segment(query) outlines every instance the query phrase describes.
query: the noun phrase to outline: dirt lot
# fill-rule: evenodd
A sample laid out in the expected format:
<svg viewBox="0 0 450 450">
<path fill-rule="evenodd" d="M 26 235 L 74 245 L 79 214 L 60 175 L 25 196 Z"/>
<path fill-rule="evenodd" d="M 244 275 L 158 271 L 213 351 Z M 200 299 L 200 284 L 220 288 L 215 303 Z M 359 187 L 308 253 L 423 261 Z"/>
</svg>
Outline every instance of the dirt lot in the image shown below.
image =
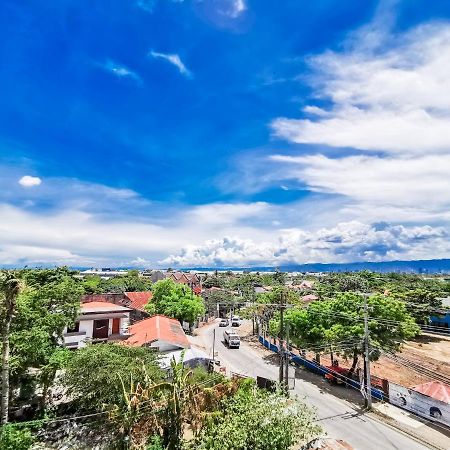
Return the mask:
<svg viewBox="0 0 450 450">
<path fill-rule="evenodd" d="M 450 338 L 428 334 L 424 334 L 404 345 L 399 355 L 437 373 L 445 374 L 450 377 Z M 381 357 L 377 362 L 371 364 L 372 374 L 381 378 L 385 378 L 395 383 L 409 387 L 430 381 L 432 379 L 418 373 L 385 357 Z M 239 328 L 239 333 L 243 338 L 251 341 L 251 345 L 256 349 L 260 346 L 260 351 L 266 355 L 268 351 L 262 348 L 256 339 L 250 339 L 252 331 L 251 323 L 245 323 Z M 321 363 L 324 365 L 331 365 L 331 361 L 328 355 L 321 355 Z M 341 359 L 339 364 L 345 367 L 349 367 L 351 362 Z M 315 356 L 308 352 L 307 357 L 311 359 Z M 358 364 L 361 368 L 362 361 Z"/>
</svg>

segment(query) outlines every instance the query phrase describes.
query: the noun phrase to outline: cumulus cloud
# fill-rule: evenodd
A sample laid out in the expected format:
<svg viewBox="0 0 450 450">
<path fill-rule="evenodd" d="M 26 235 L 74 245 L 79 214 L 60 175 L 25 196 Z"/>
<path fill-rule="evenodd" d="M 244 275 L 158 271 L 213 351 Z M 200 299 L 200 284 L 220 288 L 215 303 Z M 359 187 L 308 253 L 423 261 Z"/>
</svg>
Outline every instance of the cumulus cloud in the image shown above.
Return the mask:
<svg viewBox="0 0 450 450">
<path fill-rule="evenodd" d="M 178 255 L 173 255 L 161 261 L 162 264 L 190 267 L 227 266 L 276 265 L 293 263 L 324 262 L 373 261 L 403 259 L 417 259 L 426 257 L 432 248 L 440 248 L 437 257 L 447 254 L 450 249 L 447 232 L 441 227 L 434 228 L 429 226 L 415 227 L 407 227 L 385 223 L 379 223 L 370 225 L 355 221 L 338 224 L 331 228 L 322 228 L 315 231 L 307 231 L 300 229 L 291 229 L 283 230 L 276 241 L 256 242 L 252 239 L 228 238 L 210 240 L 200 245 L 187 245 Z"/>
<path fill-rule="evenodd" d="M 39 186 L 42 182 L 41 178 L 27 175 L 21 177 L 18 182 L 21 186 L 28 188 L 30 187 Z"/>
<path fill-rule="evenodd" d="M 178 69 L 181 74 L 187 77 L 191 77 L 192 73 L 190 72 L 182 61 L 178 54 L 169 54 L 158 52 L 156 52 L 152 50 L 150 54 L 153 58 L 162 59 L 168 62 L 173 65 Z"/>
</svg>

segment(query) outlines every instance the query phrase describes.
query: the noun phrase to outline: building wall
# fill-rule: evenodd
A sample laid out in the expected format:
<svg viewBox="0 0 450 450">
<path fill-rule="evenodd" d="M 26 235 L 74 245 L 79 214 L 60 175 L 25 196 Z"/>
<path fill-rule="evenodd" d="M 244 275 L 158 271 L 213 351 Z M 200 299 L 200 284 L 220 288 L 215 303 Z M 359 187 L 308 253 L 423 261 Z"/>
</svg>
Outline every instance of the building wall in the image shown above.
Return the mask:
<svg viewBox="0 0 450 450">
<path fill-rule="evenodd" d="M 94 322 L 93 318 L 88 320 L 79 320 L 79 332 L 66 335 L 67 331 L 67 327 L 64 331 L 64 343 L 67 347 L 68 344 L 77 343 L 79 348 L 86 346 L 88 342 L 92 340 L 93 336 L 93 328 Z M 124 318 L 120 318 L 119 329 L 119 334 L 123 335 L 127 334 L 130 323 L 129 315 Z M 108 326 L 108 336 L 111 336 L 112 333 L 113 319 L 109 319 Z"/>
</svg>

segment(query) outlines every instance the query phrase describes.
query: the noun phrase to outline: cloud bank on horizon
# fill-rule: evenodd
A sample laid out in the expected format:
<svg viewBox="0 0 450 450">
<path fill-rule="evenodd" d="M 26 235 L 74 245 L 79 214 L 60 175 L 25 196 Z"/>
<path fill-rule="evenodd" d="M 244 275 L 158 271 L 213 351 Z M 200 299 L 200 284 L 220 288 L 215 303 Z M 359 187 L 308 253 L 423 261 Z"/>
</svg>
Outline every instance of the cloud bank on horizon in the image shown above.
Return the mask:
<svg viewBox="0 0 450 450">
<path fill-rule="evenodd" d="M 47 69 L 39 68 L 32 81 L 41 88 L 28 97 L 28 107 L 12 98 L 2 107 L 8 116 L 21 117 L 28 128 L 0 127 L 0 265 L 48 264 L 146 266 L 238 266 L 450 258 L 450 78 L 450 8 L 442 6 L 420 21 L 405 2 L 372 2 L 373 20 L 365 24 L 362 17 L 336 17 L 335 29 L 317 42 L 313 30 L 286 40 L 286 35 L 299 28 L 290 18 L 299 10 L 294 1 L 277 10 L 285 29 L 266 29 L 275 10 L 267 1 L 219 0 L 210 3 L 185 1 L 139 2 L 127 11 L 115 10 L 132 50 L 121 52 L 120 41 L 104 42 L 92 47 L 82 42 L 69 50 L 58 77 L 75 77 L 70 88 L 46 82 Z M 134 31 L 152 24 L 157 30 L 144 38 Z M 311 5 L 310 20 L 319 26 L 322 14 Z M 83 18 L 88 29 L 94 20 L 102 21 L 105 12 L 97 11 L 98 18 Z M 16 35 L 17 45 L 25 54 L 32 49 Z M 12 19 L 20 23 L 23 15 L 39 13 L 22 11 Z M 160 31 L 171 24 L 170 38 Z M 148 49 L 172 48 L 171 54 Z M 90 61 L 107 61 L 97 65 L 97 71 Z M 48 46 L 41 49 L 51 59 Z M 151 64 L 149 59 L 161 60 L 161 64 Z M 58 88 L 66 97 L 59 101 Z M 258 52 L 267 55 L 263 63 Z"/>
</svg>

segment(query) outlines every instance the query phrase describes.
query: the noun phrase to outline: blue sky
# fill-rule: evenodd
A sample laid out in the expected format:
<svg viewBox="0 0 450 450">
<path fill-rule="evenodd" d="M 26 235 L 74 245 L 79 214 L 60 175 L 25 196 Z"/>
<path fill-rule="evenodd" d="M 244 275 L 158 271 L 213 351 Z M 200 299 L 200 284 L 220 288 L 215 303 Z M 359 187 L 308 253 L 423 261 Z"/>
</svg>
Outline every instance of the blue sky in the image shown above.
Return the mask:
<svg viewBox="0 0 450 450">
<path fill-rule="evenodd" d="M 450 7 L 446 1 L 282 0 L 175 0 L 19 2 L 5 0 L 0 15 L 2 101 L 0 105 L 0 264 L 42 264 L 169 266 L 211 266 L 434 258 L 450 256 L 448 240 L 450 195 L 450 84 L 445 74 L 450 73 Z"/>
</svg>

